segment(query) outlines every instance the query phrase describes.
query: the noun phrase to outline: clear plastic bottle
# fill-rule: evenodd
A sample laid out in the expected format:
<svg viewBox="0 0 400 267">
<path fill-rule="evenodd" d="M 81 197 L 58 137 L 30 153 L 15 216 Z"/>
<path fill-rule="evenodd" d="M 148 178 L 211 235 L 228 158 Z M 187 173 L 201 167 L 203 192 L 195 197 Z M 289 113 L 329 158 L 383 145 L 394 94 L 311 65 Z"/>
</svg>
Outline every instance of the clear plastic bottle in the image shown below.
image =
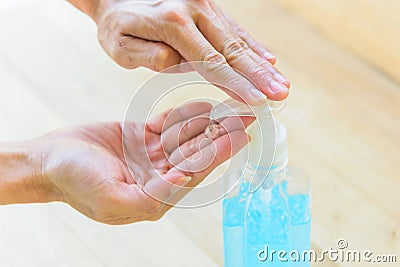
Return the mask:
<svg viewBox="0 0 400 267">
<path fill-rule="evenodd" d="M 311 227 L 311 191 L 308 177 L 301 171 L 291 167 L 287 167 L 285 173 L 285 179 L 287 182 L 287 187 L 286 191 L 289 203 L 290 221 L 290 231 L 289 235 L 290 241 L 290 251 L 294 250 L 300 254 L 298 259 L 291 264 L 291 266 L 307 267 L 310 266 L 307 255 L 303 252 L 310 250 L 310 246 L 311 240 L 310 241 Z"/>
<path fill-rule="evenodd" d="M 298 171 L 286 166 L 283 170 L 270 172 L 266 181 L 256 192 L 247 195 L 246 205 L 243 223 L 243 237 L 244 261 L 243 266 L 299 266 L 306 267 L 310 265 L 304 252 L 310 250 L 310 233 L 311 215 L 310 208 L 311 202 L 309 188 L 307 178 Z M 279 256 L 280 251 L 285 251 L 286 254 Z M 229 259 L 229 254 L 225 256 Z"/>
<path fill-rule="evenodd" d="M 258 128 L 253 127 L 252 141 L 250 145 L 250 154 L 261 147 L 264 151 L 276 150 L 271 164 L 270 153 L 263 153 L 257 156 L 251 154 L 245 171 L 241 175 L 239 182 L 223 201 L 224 262 L 224 267 L 291 266 L 299 266 L 306 267 L 310 264 L 303 256 L 303 251 L 308 251 L 310 247 L 311 197 L 309 181 L 307 177 L 299 171 L 287 166 L 288 159 L 287 133 L 284 126 L 269 116 L 257 117 L 260 127 Z M 274 147 L 270 145 L 262 145 L 263 141 L 271 140 L 271 125 L 274 125 L 275 138 Z M 263 134 L 258 136 L 254 131 L 262 130 Z M 238 173 L 231 173 L 232 176 L 238 176 Z M 241 115 L 242 106 L 237 114 Z M 225 179 L 229 183 L 230 177 Z"/>
<path fill-rule="evenodd" d="M 245 211 L 244 222 L 244 252 L 245 250 L 244 266 L 265 266 L 265 262 L 268 262 L 267 266 L 288 266 L 286 261 L 277 261 L 276 254 L 271 252 L 275 251 L 277 252 L 281 250 L 289 251 L 290 245 L 290 223 L 289 218 L 290 214 L 287 195 L 285 193 L 286 182 L 282 179 L 282 174 L 273 172 L 268 175 L 268 181 L 253 193 L 249 195 Z"/>
</svg>

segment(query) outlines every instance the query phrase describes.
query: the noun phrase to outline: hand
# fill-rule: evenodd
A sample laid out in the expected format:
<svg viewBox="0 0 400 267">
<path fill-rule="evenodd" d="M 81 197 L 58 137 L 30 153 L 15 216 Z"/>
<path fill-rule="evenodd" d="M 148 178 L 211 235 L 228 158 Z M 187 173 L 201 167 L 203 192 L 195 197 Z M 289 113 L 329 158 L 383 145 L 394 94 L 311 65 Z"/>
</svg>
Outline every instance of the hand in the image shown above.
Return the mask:
<svg viewBox="0 0 400 267">
<path fill-rule="evenodd" d="M 185 61 L 200 61 L 221 64 L 225 66 L 210 66 L 211 70 L 207 73 L 194 67 L 198 71 L 207 79 L 214 82 L 215 80 L 233 90 L 234 94 L 226 92 L 236 99 L 242 98 L 250 104 L 257 105 L 265 102 L 265 95 L 272 100 L 282 100 L 287 97 L 290 83 L 273 65 L 277 59 L 269 50 L 255 40 L 241 27 L 231 19 L 211 0 L 101 0 L 93 1 L 69 0 L 79 7 L 85 4 L 92 7 L 80 8 L 92 16 L 98 25 L 98 36 L 100 43 L 111 58 L 123 67 L 132 69 L 141 66 L 158 71 Z M 93 7 L 95 1 L 97 7 Z"/>
<path fill-rule="evenodd" d="M 206 117 L 212 106 L 206 103 L 193 103 L 171 111 L 166 112 L 154 118 L 147 125 L 131 122 L 125 124 L 124 137 L 127 162 L 123 153 L 121 124 L 117 123 L 106 123 L 60 130 L 44 136 L 34 142 L 36 150 L 42 155 L 42 178 L 51 186 L 54 197 L 51 201 L 64 201 L 85 215 L 97 221 L 109 224 L 123 224 L 146 220 L 157 220 L 171 207 L 153 198 L 168 200 L 178 194 L 179 189 L 185 186 L 190 188 L 196 186 L 216 167 L 241 149 L 249 140 L 244 128 L 253 121 L 248 118 L 239 119 L 231 118 L 222 121 L 219 133 L 214 139 L 215 149 L 208 143 L 204 144 L 204 130 L 209 123 Z M 200 154 L 202 159 L 196 160 Z M 180 195 L 176 201 L 184 196 Z"/>
</svg>

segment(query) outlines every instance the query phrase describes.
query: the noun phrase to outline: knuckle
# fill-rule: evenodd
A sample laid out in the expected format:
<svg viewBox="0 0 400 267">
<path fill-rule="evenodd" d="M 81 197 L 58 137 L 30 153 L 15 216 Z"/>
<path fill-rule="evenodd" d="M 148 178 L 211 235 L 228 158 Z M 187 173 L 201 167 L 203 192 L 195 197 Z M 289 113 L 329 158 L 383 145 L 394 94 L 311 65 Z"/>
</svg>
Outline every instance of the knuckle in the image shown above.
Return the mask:
<svg viewBox="0 0 400 267">
<path fill-rule="evenodd" d="M 204 57 L 204 62 L 208 63 L 223 64 L 227 64 L 226 58 L 221 54 L 216 51 L 209 51 Z"/>
<path fill-rule="evenodd" d="M 264 68 L 269 70 L 270 71 L 274 73 L 278 72 L 273 66 L 270 62 L 265 60 L 266 61 L 261 61 L 260 64 L 260 66 Z"/>
<path fill-rule="evenodd" d="M 270 75 L 272 74 L 265 69 L 260 66 L 258 66 L 250 70 L 250 77 L 252 77 L 256 79 L 261 78 L 268 78 L 269 74 Z"/>
<path fill-rule="evenodd" d="M 128 46 L 129 40 L 126 36 L 122 36 L 117 39 L 117 50 L 121 51 L 122 52 L 128 50 Z"/>
<path fill-rule="evenodd" d="M 224 43 L 223 51 L 226 56 L 229 62 L 229 60 L 231 60 L 235 59 L 239 56 L 243 54 L 247 48 L 248 48 L 246 43 L 242 40 L 239 38 L 228 38 Z"/>
</svg>

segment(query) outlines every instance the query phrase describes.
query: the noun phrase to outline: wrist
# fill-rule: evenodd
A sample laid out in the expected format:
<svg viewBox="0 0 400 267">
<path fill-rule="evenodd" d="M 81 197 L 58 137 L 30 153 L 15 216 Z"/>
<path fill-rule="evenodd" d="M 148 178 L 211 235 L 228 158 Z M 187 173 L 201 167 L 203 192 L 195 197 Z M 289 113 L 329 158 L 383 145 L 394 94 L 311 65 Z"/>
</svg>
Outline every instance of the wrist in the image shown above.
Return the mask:
<svg viewBox="0 0 400 267">
<path fill-rule="evenodd" d="M 48 202 L 56 200 L 53 188 L 49 182 L 46 179 L 42 172 L 43 155 L 40 148 L 34 141 L 29 142 L 10 144 L 0 144 L 0 204 L 33 203 L 39 203 Z"/>
</svg>

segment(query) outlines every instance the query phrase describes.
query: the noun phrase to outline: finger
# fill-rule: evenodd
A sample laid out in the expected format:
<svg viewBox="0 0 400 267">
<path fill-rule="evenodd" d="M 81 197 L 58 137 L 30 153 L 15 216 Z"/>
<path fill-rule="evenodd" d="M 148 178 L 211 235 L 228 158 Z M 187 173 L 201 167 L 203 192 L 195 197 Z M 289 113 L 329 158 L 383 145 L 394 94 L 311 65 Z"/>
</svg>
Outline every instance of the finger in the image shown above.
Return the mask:
<svg viewBox="0 0 400 267">
<path fill-rule="evenodd" d="M 255 119 L 250 117 L 230 117 L 225 119 L 218 125 L 216 125 L 217 129 L 214 135 L 210 139 L 203 133 L 189 140 L 185 143 L 181 145 L 171 153 L 168 159 L 171 165 L 174 166 L 178 165 L 179 163 L 188 158 L 199 151 L 204 147 L 209 145 L 214 140 L 230 132 L 238 130 L 243 130 L 249 126 Z"/>
<path fill-rule="evenodd" d="M 170 170 L 173 172 L 184 170 L 183 173 L 188 176 L 192 176 L 192 181 L 186 186 L 194 186 L 201 182 L 208 174 L 218 166 L 233 156 L 243 148 L 249 141 L 249 137 L 244 130 L 237 130 L 226 134 L 216 139 L 213 143 L 206 146 L 174 167 Z"/>
<path fill-rule="evenodd" d="M 128 35 L 121 35 L 113 45 L 115 46 L 111 48 L 111 57 L 121 66 L 128 69 L 133 69 L 142 66 L 158 72 L 180 63 L 184 60 L 180 54 L 176 50 L 162 42 L 155 42 L 146 40 Z"/>
<path fill-rule="evenodd" d="M 151 139 L 158 138 L 158 135 L 148 131 L 144 131 L 142 124 L 138 124 L 133 122 L 125 121 L 123 124 L 123 144 L 123 154 L 121 156 L 125 161 L 131 175 L 125 177 L 129 177 L 129 182 L 134 182 L 142 186 L 153 176 L 152 170 L 155 172 L 154 162 L 152 161 L 150 156 L 152 152 L 153 146 L 147 146 L 147 142 Z M 159 148 L 153 148 L 156 150 Z"/>
<path fill-rule="evenodd" d="M 192 175 L 191 181 L 186 184 L 186 186 L 175 192 L 169 200 L 170 203 L 176 204 L 196 186 L 203 181 L 205 177 L 209 174 L 218 166 L 227 160 L 238 152 L 247 144 L 250 138 L 245 132 L 239 130 L 231 133 L 228 138 L 228 134 L 221 137 L 216 140 L 216 156 L 211 164 L 208 165 L 210 166 L 203 171 L 189 174 L 187 172 L 186 175 Z M 213 152 L 210 146 L 208 146 L 203 148 L 197 153 L 207 155 L 212 155 Z M 167 205 L 162 208 L 162 213 L 166 212 L 173 206 Z M 199 155 L 192 155 L 194 156 L 187 161 L 189 165 L 194 163 L 193 158 L 197 158 Z M 193 166 L 193 169 L 197 169 L 199 166 Z M 170 171 L 174 172 L 177 170 L 173 169 Z"/>
<path fill-rule="evenodd" d="M 205 113 L 191 118 L 185 121 L 183 121 L 174 124 L 166 130 L 162 132 L 161 139 L 164 150 L 169 154 L 174 150 L 181 144 L 189 140 L 203 132 L 205 128 L 209 125 L 209 113 Z"/>
<path fill-rule="evenodd" d="M 273 65 L 275 64 L 277 59 L 275 55 L 268 49 L 266 47 L 256 40 L 245 30 L 235 22 L 231 21 L 230 23 L 235 31 L 239 36 L 239 37 L 247 43 L 250 48 L 262 58 L 266 60 L 272 64 Z"/>
<path fill-rule="evenodd" d="M 282 100 L 288 96 L 288 88 L 283 84 L 288 80 L 276 70 L 273 65 L 256 54 L 237 34 L 233 32 L 232 28 L 220 19 L 214 19 L 210 22 L 209 17 L 205 16 L 201 19 L 199 19 L 198 26 L 200 30 L 204 35 L 217 50 L 219 52 L 223 54 L 229 64 L 251 80 L 270 100 Z"/>
<path fill-rule="evenodd" d="M 272 64 L 274 65 L 276 62 L 276 56 L 267 48 L 255 39 L 241 26 L 229 16 L 217 5 L 215 3 L 211 3 L 211 5 L 215 12 L 225 19 L 231 26 L 241 39 L 245 41 L 252 50 L 256 52 L 259 56 L 268 61 Z"/>
<path fill-rule="evenodd" d="M 181 33 L 176 34 L 177 36 L 175 39 L 171 40 L 171 45 L 185 58 L 190 61 L 199 62 L 197 61 L 205 62 L 205 64 L 192 64 L 193 68 L 197 71 L 210 82 L 218 86 L 232 97 L 238 100 L 247 102 L 252 105 L 259 105 L 265 103 L 265 96 L 248 80 L 238 73 L 228 65 L 225 58 L 222 54 L 215 50 L 213 46 L 208 42 L 194 24 L 188 24 L 184 31 L 180 29 Z"/>
<path fill-rule="evenodd" d="M 199 115 L 208 113 L 211 111 L 212 105 L 206 102 L 193 102 L 188 104 L 172 109 L 155 116 L 156 117 L 151 118 L 147 124 L 151 131 L 160 134 L 165 131 L 173 125 Z"/>
</svg>

